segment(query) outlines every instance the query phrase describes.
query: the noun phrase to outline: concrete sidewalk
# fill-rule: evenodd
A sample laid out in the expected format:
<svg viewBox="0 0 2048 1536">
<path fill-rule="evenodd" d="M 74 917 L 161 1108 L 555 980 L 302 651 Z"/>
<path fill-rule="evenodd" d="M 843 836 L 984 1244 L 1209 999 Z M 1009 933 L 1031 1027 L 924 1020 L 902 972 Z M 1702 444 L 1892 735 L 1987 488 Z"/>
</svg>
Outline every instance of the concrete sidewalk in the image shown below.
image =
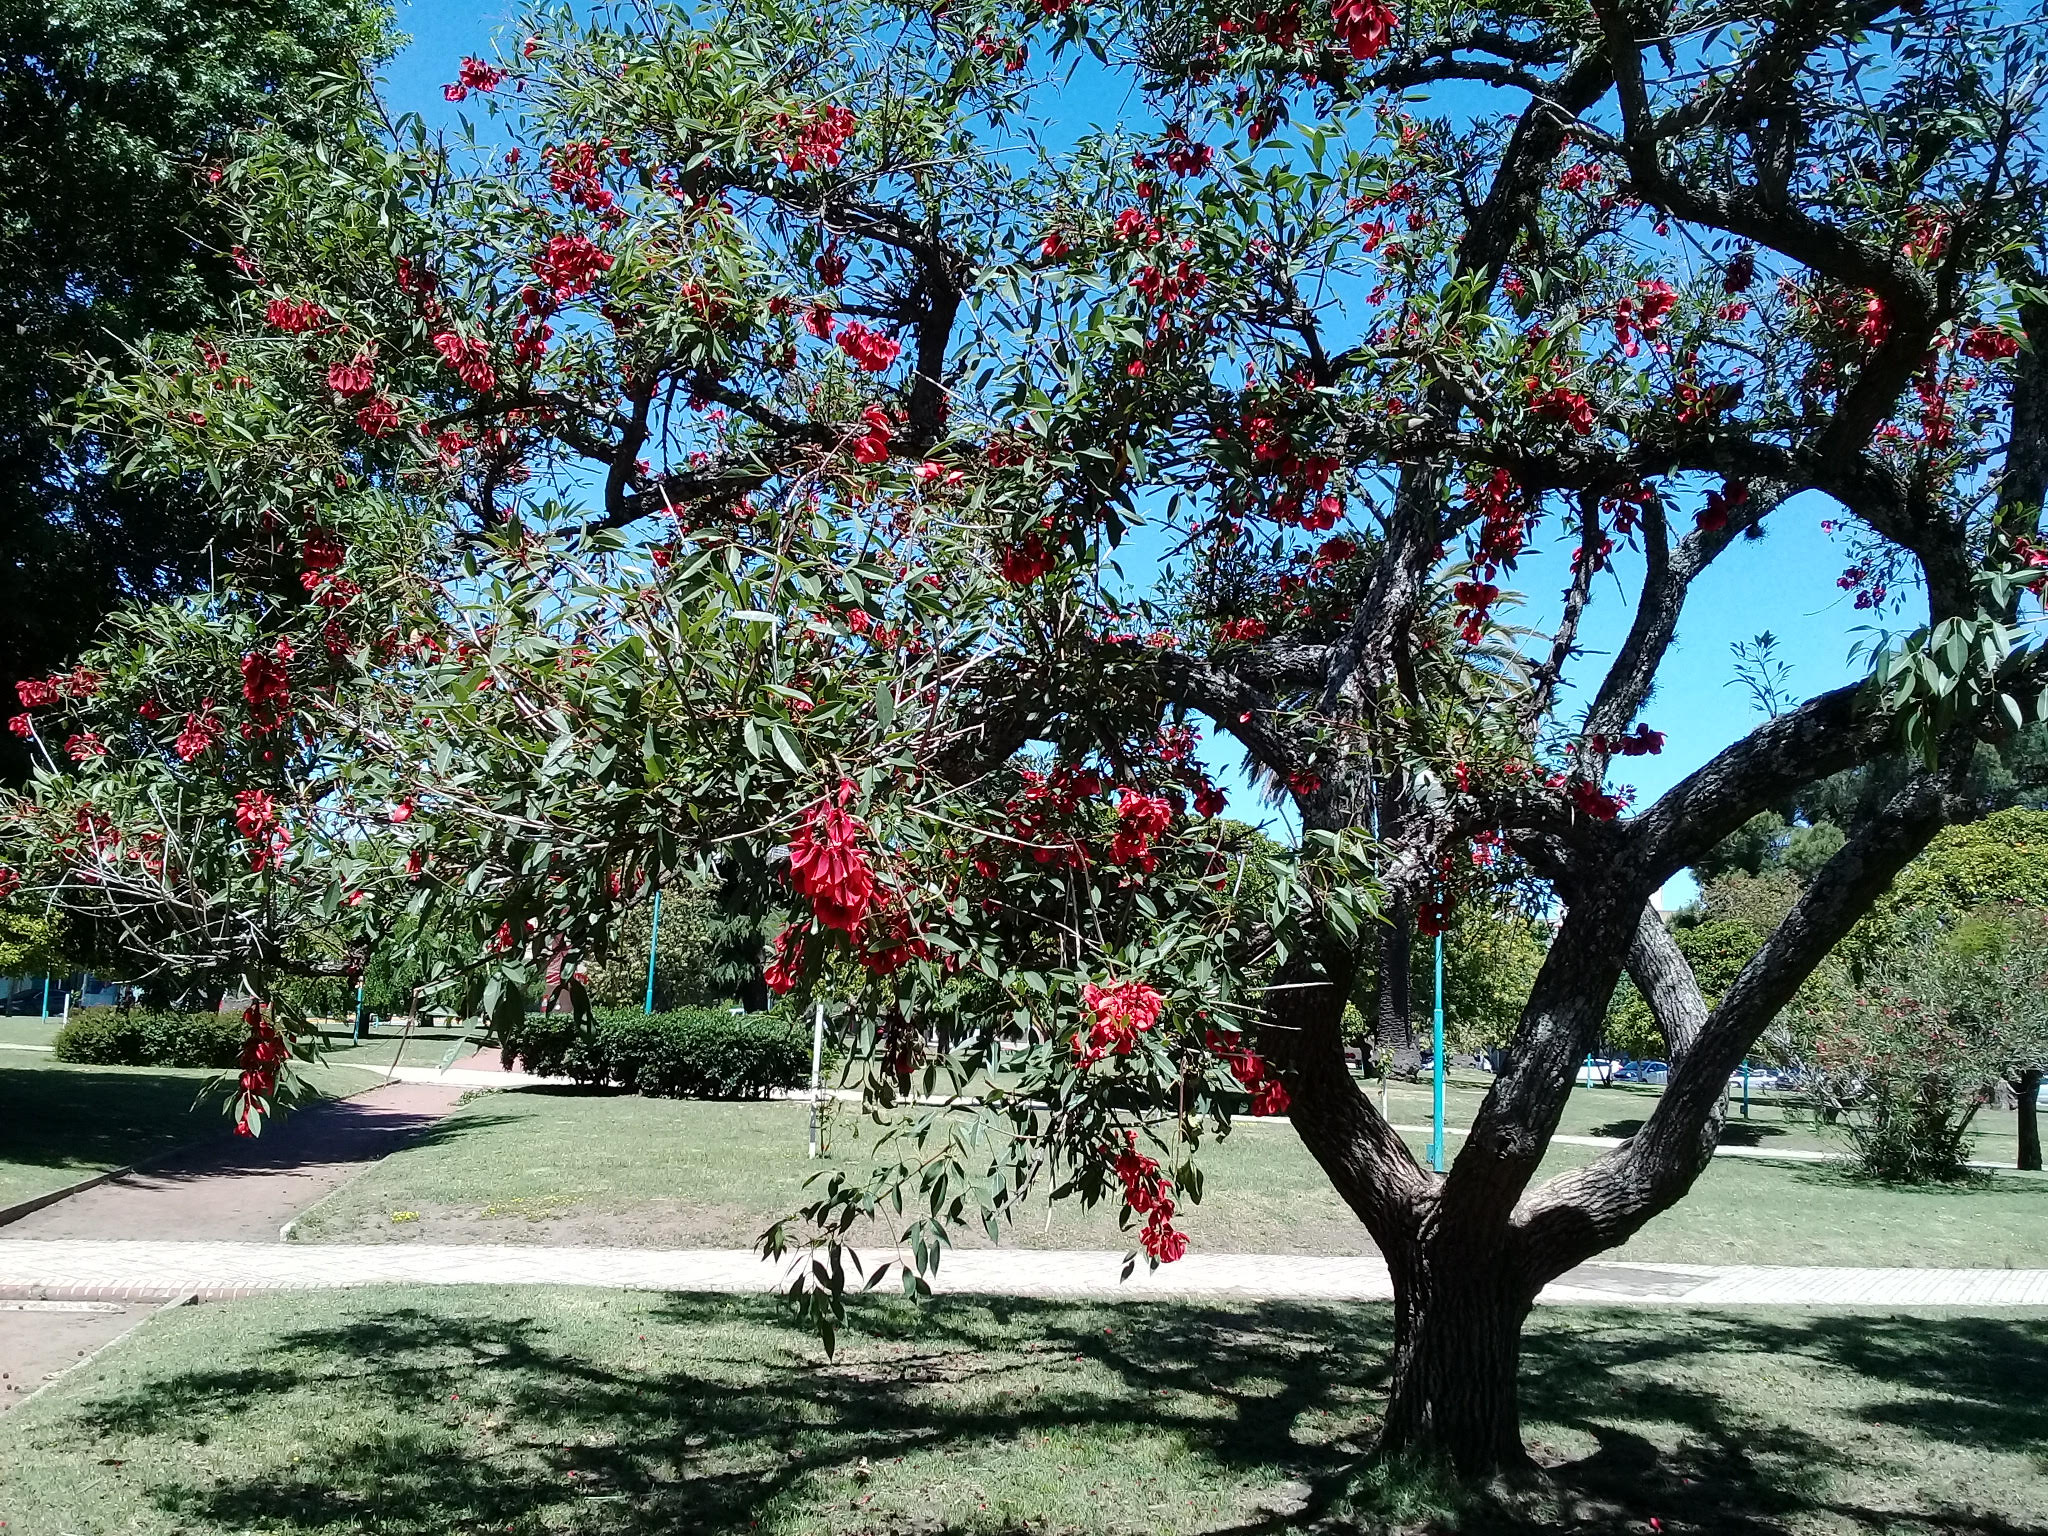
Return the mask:
<svg viewBox="0 0 2048 1536">
<path fill-rule="evenodd" d="M 767 1293 L 787 1283 L 788 1265 L 767 1263 L 751 1251 L 409 1244 L 349 1245 L 12 1238 L 0 1241 L 0 1298 L 141 1300 L 190 1294 L 210 1298 L 381 1284 L 468 1285 L 566 1285 L 693 1292 Z M 1154 1271 L 1141 1264 L 1123 1280 L 1124 1254 L 1115 1252 L 1001 1249 L 951 1251 L 934 1280 L 935 1291 L 958 1294 L 1087 1299 L 1384 1301 L 1393 1296 L 1386 1266 L 1375 1258 L 1196 1253 Z M 2048 1307 L 2048 1271 L 1679 1265 L 1596 1262 L 1581 1266 L 1542 1293 L 1548 1304 L 1677 1306 Z M 892 1256 L 874 1251 L 863 1256 L 871 1264 Z"/>
</svg>

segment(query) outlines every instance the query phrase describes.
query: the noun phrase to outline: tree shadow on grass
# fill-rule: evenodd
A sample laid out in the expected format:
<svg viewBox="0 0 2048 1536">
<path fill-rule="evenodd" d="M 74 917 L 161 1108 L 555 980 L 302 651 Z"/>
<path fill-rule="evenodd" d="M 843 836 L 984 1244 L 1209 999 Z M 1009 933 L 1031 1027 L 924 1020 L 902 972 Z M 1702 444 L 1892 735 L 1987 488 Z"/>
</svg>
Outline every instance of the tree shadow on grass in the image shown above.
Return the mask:
<svg viewBox="0 0 2048 1536">
<path fill-rule="evenodd" d="M 439 1309 L 410 1306 L 275 1335 L 250 1369 L 232 1360 L 93 1395 L 39 1434 L 87 1458 L 148 1438 L 232 1442 L 277 1431 L 278 1404 L 296 1404 L 304 1450 L 287 1468 L 236 1459 L 211 1482 L 176 1460 L 148 1493 L 162 1511 L 199 1530 L 415 1533 L 570 1530 L 589 1536 L 746 1531 L 773 1509 L 804 1511 L 804 1530 L 1042 1532 L 1053 1528 L 1016 1513 L 952 1524 L 886 1475 L 893 1457 L 950 1467 L 1024 1466 L 1042 1443 L 1121 1446 L 1136 1432 L 1167 1436 L 1213 1480 L 1237 1490 L 1296 1482 L 1291 1514 L 1235 1513 L 1219 1527 L 1240 1533 L 1371 1528 L 1403 1491 L 1360 1499 L 1362 1453 L 1384 1385 L 1385 1308 L 1109 1306 L 1002 1300 L 860 1305 L 837 1359 L 824 1361 L 810 1337 L 765 1300 L 675 1297 L 615 1310 L 621 1329 L 646 1332 L 620 1350 L 579 1347 L 513 1290 Z M 1551 1313 L 1529 1338 L 1522 1385 L 1533 1437 L 1590 1438 L 1595 1453 L 1552 1469 L 1539 1499 L 1466 1506 L 1462 1528 L 1563 1532 L 1683 1530 L 1777 1533 L 1825 1519 L 1834 1529 L 1956 1531 L 2002 1536 L 2038 1528 L 1935 1507 L 1901 1517 L 1844 1498 L 1858 1468 L 1846 1421 L 1741 1385 L 1758 1358 L 1809 1360 L 1814 1374 L 1851 1372 L 1888 1388 L 1863 1417 L 1931 1447 L 1964 1442 L 2017 1452 L 2048 1442 L 2048 1410 L 2037 1389 L 2048 1367 L 2048 1325 L 2002 1318 L 1686 1316 Z M 897 1498 L 864 1515 L 850 1497 L 870 1474 Z M 1127 1529 L 1137 1502 L 1069 1529 Z M 1026 1467 L 1011 1510 L 1036 1487 Z"/>
<path fill-rule="evenodd" d="M 1523 1401 L 1528 1421 L 1539 1429 L 1577 1431 L 1598 1445 L 1594 1454 L 1553 1469 L 1550 1479 L 1576 1516 L 1562 1521 L 1498 1522 L 1532 1528 L 1642 1530 L 1654 1514 L 1664 1529 L 1772 1533 L 1815 1523 L 1876 1531 L 1979 1532 L 1992 1536 L 2048 1530 L 2038 1516 L 2014 1520 L 1937 1501 L 1922 1509 L 1875 1509 L 1855 1496 L 1892 1471 L 1873 1461 L 1880 1453 L 1855 1437 L 1860 1426 L 1887 1426 L 1911 1436 L 1917 1461 L 1938 1460 L 1942 1444 L 2037 1455 L 2048 1438 L 2048 1411 L 2037 1386 L 2048 1371 L 2048 1323 L 2004 1317 L 1823 1314 L 1784 1319 L 1748 1314 L 1691 1314 L 1670 1324 L 1617 1314 L 1561 1314 L 1526 1340 Z M 1758 1380 L 1762 1363 L 1859 1387 L 1855 1402 L 1825 1405 Z"/>
</svg>

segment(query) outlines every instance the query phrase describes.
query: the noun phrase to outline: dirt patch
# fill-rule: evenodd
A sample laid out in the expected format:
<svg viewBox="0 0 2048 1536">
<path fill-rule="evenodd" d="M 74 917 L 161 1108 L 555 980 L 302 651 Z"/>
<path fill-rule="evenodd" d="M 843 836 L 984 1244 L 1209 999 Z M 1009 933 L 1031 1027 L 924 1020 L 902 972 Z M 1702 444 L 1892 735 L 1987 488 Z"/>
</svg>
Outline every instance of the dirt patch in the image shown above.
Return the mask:
<svg viewBox="0 0 2048 1536">
<path fill-rule="evenodd" d="M 47 1382 L 139 1324 L 160 1305 L 153 1303 L 0 1300 L 0 1413 L 16 1405 Z"/>
</svg>

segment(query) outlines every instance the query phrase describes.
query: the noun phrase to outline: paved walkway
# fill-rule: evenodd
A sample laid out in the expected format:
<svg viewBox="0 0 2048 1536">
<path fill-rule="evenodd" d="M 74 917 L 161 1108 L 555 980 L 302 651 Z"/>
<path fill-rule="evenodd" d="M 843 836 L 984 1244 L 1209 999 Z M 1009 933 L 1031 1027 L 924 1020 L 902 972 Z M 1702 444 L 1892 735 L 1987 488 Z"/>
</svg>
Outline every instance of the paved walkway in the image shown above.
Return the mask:
<svg viewBox="0 0 2048 1536">
<path fill-rule="evenodd" d="M 550 1284 L 693 1292 L 764 1293 L 780 1288 L 788 1267 L 763 1261 L 751 1251 L 409 1244 L 351 1245 L 8 1238 L 0 1241 L 0 1298 L 139 1300 L 192 1294 L 210 1298 L 379 1284 L 474 1285 Z M 1542 1293 L 1544 1303 L 1670 1306 L 2048 1307 L 2048 1270 L 1867 1269 L 1595 1262 L 1582 1266 Z M 1126 1256 L 1113 1251 L 960 1250 L 947 1254 L 933 1285 L 938 1292 L 1054 1298 L 1230 1300 L 1388 1300 L 1393 1295 L 1385 1264 L 1374 1258 L 1196 1254 L 1154 1271 L 1139 1266 L 1128 1280 L 1120 1279 Z"/>
<path fill-rule="evenodd" d="M 354 1176 L 362 1167 L 430 1133 L 460 1100 L 460 1087 L 396 1084 L 375 1088 L 347 1099 L 320 1101 L 275 1119 L 257 1139 L 223 1133 L 136 1171 L 62 1199 L 0 1229 L 5 1239 L 70 1238 L 275 1240 L 282 1225 Z"/>
</svg>

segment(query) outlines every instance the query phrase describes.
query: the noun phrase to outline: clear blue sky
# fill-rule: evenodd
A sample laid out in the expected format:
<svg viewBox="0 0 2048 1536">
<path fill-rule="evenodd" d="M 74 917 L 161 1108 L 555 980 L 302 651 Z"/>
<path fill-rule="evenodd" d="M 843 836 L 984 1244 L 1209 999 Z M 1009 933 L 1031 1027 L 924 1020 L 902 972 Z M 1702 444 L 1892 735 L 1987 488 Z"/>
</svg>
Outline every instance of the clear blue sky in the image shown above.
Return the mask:
<svg viewBox="0 0 2048 1536">
<path fill-rule="evenodd" d="M 1663 671 L 1661 687 L 1642 718 L 1668 736 L 1663 755 L 1618 762 L 1616 778 L 1635 785 L 1645 803 L 1753 727 L 1759 717 L 1745 691 L 1735 686 L 1731 645 L 1768 628 L 1780 639 L 1780 655 L 1793 666 L 1789 687 L 1802 696 L 1851 680 L 1850 650 L 1869 615 L 1856 613 L 1835 584 L 1846 557 L 1819 525 L 1829 509 L 1819 498 L 1805 498 L 1771 514 L 1763 540 L 1737 542 L 1693 589 L 1675 648 Z M 462 0 L 399 0 L 399 26 L 413 38 L 385 72 L 391 106 L 420 113 L 431 123 L 453 123 L 459 109 L 443 101 L 441 91 L 465 53 L 488 53 L 493 38 L 510 26 L 511 6 Z M 1623 552 L 1614 565 L 1623 589 L 1605 574 L 1582 632 L 1577 678 L 1589 688 L 1626 630 L 1641 562 Z M 1539 627 L 1556 614 L 1575 537 L 1554 524 L 1545 528 L 1509 585 L 1527 598 L 1518 620 Z M 1079 74 L 1060 95 L 1060 109 L 1072 115 L 1072 135 L 1113 123 L 1136 105 L 1121 90 L 1111 91 L 1098 73 Z M 1232 814 L 1260 819 L 1230 750 L 1211 746 L 1212 767 L 1232 796 Z M 1691 881 L 1683 876 L 1666 891 L 1667 903 L 1690 895 Z M 481 136 L 488 133 L 480 114 L 473 114 Z"/>
</svg>

